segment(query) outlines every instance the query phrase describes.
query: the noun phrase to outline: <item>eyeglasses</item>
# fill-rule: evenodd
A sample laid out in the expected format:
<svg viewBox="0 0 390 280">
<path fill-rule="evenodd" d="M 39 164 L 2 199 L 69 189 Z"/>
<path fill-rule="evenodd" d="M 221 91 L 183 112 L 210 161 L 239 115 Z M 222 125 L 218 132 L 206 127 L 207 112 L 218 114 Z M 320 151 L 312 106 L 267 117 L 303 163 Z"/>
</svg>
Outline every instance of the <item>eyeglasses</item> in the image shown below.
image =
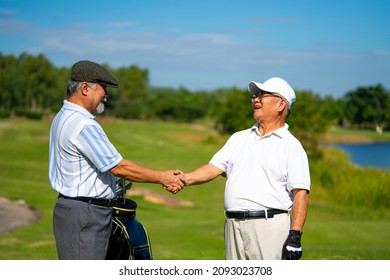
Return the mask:
<svg viewBox="0 0 390 280">
<path fill-rule="evenodd" d="M 252 95 L 251 98 L 252 103 L 254 103 L 255 99 L 258 98 L 259 98 L 260 103 L 261 102 L 263 98 L 268 97 L 277 97 L 283 99 L 283 97 L 277 94 L 265 92 L 261 92 L 261 91 L 257 93 Z"/>
<path fill-rule="evenodd" d="M 108 98 L 109 94 L 107 91 L 107 86 L 100 84 L 100 85 L 103 89 L 105 93 L 105 94 Z"/>
<path fill-rule="evenodd" d="M 99 83 L 83 82 L 84 83 L 89 87 L 95 90 L 96 90 L 98 84 L 101 88 L 102 86 L 102 88 L 106 94 L 108 94 L 107 91 L 107 86 L 103 84 Z M 80 85 L 81 87 L 81 84 Z"/>
</svg>

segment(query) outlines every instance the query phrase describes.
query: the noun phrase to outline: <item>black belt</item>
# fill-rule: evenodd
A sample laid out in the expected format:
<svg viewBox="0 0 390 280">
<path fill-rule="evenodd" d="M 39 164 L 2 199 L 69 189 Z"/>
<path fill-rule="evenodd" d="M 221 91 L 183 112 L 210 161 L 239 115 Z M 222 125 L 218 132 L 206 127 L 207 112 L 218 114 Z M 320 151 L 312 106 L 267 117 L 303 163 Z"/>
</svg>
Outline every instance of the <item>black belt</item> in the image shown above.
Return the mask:
<svg viewBox="0 0 390 280">
<path fill-rule="evenodd" d="M 98 198 L 82 197 L 69 197 L 62 194 L 58 194 L 60 195 L 58 196 L 67 199 L 69 199 L 86 202 L 87 203 L 100 206 L 111 207 L 115 206 L 117 200 L 116 198 L 112 199 L 102 199 Z"/>
<path fill-rule="evenodd" d="M 272 218 L 277 214 L 288 213 L 288 211 L 276 209 L 267 209 L 269 210 L 251 211 L 226 211 L 224 215 L 228 218 L 242 219 L 251 218 Z"/>
</svg>

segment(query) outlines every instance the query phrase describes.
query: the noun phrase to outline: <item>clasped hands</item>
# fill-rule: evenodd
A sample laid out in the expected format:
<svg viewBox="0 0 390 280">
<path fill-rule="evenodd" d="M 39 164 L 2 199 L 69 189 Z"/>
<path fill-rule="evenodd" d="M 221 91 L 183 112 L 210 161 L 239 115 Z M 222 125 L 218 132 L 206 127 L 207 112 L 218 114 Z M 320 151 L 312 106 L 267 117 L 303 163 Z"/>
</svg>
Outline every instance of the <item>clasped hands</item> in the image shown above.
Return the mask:
<svg viewBox="0 0 390 280">
<path fill-rule="evenodd" d="M 162 185 L 164 189 L 174 194 L 175 194 L 185 187 L 183 186 L 187 185 L 187 183 L 185 175 L 181 170 L 172 170 L 168 171 L 165 171 L 164 178 L 162 182 Z"/>
</svg>

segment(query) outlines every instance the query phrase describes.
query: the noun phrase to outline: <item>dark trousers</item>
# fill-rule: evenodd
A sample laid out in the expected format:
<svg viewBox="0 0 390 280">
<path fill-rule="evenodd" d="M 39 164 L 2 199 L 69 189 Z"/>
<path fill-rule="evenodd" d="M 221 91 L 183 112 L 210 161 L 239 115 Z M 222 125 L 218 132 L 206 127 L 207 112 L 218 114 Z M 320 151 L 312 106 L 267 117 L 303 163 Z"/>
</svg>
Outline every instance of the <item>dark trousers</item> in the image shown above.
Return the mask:
<svg viewBox="0 0 390 280">
<path fill-rule="evenodd" d="M 53 215 L 53 227 L 59 259 L 68 260 L 105 260 L 112 226 L 112 208 L 89 204 L 85 202 L 59 197 L 54 208 Z"/>
</svg>

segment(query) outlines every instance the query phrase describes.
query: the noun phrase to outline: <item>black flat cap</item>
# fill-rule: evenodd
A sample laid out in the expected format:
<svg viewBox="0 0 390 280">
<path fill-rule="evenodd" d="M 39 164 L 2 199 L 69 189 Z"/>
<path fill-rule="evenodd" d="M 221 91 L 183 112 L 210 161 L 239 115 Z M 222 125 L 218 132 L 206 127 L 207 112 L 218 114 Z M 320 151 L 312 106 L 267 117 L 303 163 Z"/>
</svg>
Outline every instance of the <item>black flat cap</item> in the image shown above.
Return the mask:
<svg viewBox="0 0 390 280">
<path fill-rule="evenodd" d="M 113 87 L 117 87 L 119 86 L 118 82 L 105 68 L 98 64 L 87 60 L 77 61 L 72 67 L 71 72 L 71 80 L 76 81 L 83 82 L 87 82 L 98 83 Z"/>
</svg>

